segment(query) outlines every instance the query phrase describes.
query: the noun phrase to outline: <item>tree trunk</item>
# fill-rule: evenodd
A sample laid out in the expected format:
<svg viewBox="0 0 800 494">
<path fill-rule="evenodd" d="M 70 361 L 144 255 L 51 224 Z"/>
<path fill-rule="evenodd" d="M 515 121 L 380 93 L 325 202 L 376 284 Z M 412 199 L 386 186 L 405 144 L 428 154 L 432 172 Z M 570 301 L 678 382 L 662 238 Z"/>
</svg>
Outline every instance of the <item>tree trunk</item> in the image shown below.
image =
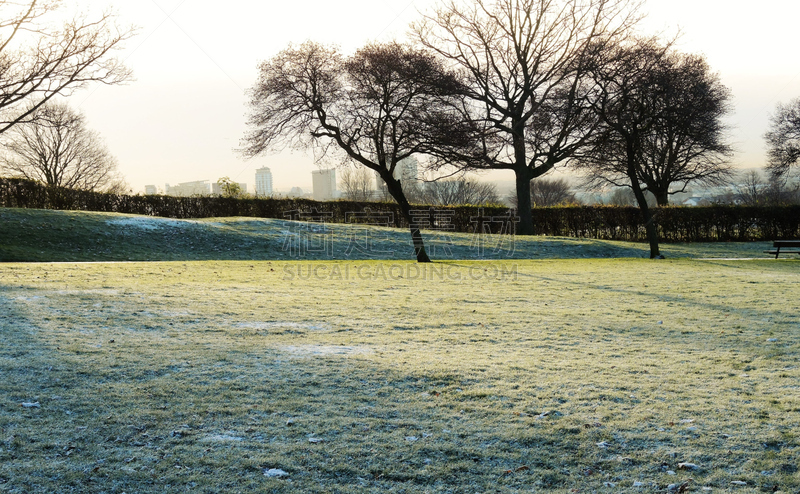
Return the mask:
<svg viewBox="0 0 800 494">
<path fill-rule="evenodd" d="M 516 234 L 523 235 L 534 235 L 534 229 L 532 216 L 531 193 L 531 178 L 527 168 L 520 170 L 515 170 L 516 180 L 517 206 L 517 213 L 519 217 L 519 223 L 516 229 Z"/>
<path fill-rule="evenodd" d="M 669 197 L 668 190 L 664 189 L 665 190 L 655 190 L 651 189 L 656 199 L 658 206 L 669 206 Z"/>
<path fill-rule="evenodd" d="M 387 186 L 387 190 L 392 196 L 400 207 L 401 213 L 409 225 L 413 245 L 417 262 L 424 263 L 432 262 L 426 253 L 423 240 L 419 226 L 414 221 L 410 212 L 411 210 L 410 205 L 404 194 L 400 181 L 392 177 L 387 171 L 386 176 L 381 175 Z"/>
<path fill-rule="evenodd" d="M 635 171 L 629 170 L 628 175 L 631 181 L 631 185 L 638 204 L 642 214 L 645 225 L 647 238 L 650 246 L 650 259 L 663 259 L 659 251 L 659 245 L 657 227 L 643 191 L 640 186 Z"/>
<path fill-rule="evenodd" d="M 409 222 L 410 226 L 410 231 L 414 248 L 416 258 L 418 263 L 427 263 L 432 262 L 426 252 L 420 230 L 417 226 Z"/>
</svg>

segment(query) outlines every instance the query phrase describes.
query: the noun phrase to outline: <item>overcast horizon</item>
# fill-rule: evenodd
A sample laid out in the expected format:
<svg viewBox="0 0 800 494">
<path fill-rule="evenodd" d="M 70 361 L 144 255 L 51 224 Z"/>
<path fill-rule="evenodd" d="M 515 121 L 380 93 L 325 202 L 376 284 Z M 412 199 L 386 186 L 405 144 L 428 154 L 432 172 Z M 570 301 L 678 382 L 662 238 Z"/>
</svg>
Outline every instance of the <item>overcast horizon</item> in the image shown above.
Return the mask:
<svg viewBox="0 0 800 494">
<path fill-rule="evenodd" d="M 85 113 L 90 127 L 100 133 L 120 165 L 120 170 L 135 193 L 143 191 L 145 184 L 159 186 L 199 180 L 215 181 L 225 175 L 252 188 L 256 169 L 266 165 L 272 170 L 275 189 L 284 190 L 294 186 L 311 189 L 311 171 L 318 168 L 310 154 L 294 151 L 244 161 L 234 152 L 245 131 L 245 91 L 256 81 L 257 65 L 291 44 L 310 40 L 339 45 L 346 54 L 371 41 L 405 40 L 409 23 L 434 4 L 434 0 L 404 0 L 399 3 L 352 0 L 335 4 L 316 0 L 275 5 L 253 5 L 242 0 L 230 0 L 221 7 L 207 0 L 92 0 L 79 3 L 95 15 L 111 4 L 119 15 L 119 24 L 139 26 L 140 31 L 118 55 L 134 73 L 135 80 L 123 86 L 94 86 L 73 95 L 68 102 Z M 645 35 L 663 32 L 667 38 L 681 30 L 678 50 L 705 55 L 711 68 L 732 91 L 734 111 L 727 120 L 732 127 L 731 140 L 737 151 L 732 161 L 737 168 L 763 167 L 766 153 L 762 136 L 776 104 L 800 97 L 800 61 L 795 55 L 794 23 L 800 16 L 800 3 L 783 0 L 761 1 L 758 11 L 733 7 L 721 0 L 647 0 L 643 11 L 650 13 L 638 30 Z M 495 172 L 482 178 L 495 181 L 513 180 L 511 172 Z M 75 3 L 65 1 L 66 12 L 76 11 Z"/>
</svg>

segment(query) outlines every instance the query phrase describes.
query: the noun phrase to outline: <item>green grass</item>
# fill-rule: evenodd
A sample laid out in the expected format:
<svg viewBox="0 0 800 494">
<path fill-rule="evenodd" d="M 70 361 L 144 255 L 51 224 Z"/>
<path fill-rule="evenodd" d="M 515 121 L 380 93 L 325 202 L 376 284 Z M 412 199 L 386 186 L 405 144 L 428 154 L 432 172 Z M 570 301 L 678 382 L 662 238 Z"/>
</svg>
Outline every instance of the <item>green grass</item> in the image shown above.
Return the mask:
<svg viewBox="0 0 800 494">
<path fill-rule="evenodd" d="M 322 232 L 306 223 L 270 219 L 244 218 L 218 218 L 199 220 L 178 220 L 106 213 L 0 208 L 0 261 L 38 262 L 61 261 L 231 260 L 348 259 L 414 259 L 408 230 L 354 225 L 328 224 Z M 436 260 L 477 259 L 528 259 L 645 258 L 650 256 L 647 244 L 557 237 L 476 236 L 423 230 L 428 253 Z M 662 244 L 662 251 L 667 257 L 720 258 L 768 258 L 762 251 L 771 247 L 770 242 L 748 243 Z"/>
<path fill-rule="evenodd" d="M 11 264 L 0 267 L 0 492 L 524 492 L 550 490 L 569 492 L 662 492 L 691 478 L 690 490 L 751 492 L 800 490 L 800 370 L 798 363 L 800 276 L 797 260 L 711 260 L 577 259 L 526 261 L 447 261 L 426 268 L 441 270 L 417 273 L 418 265 L 405 261 L 273 261 Z M 288 472 L 287 478 L 267 478 L 263 472 L 274 467 Z M 246 220 L 222 220 L 239 232 Z M 681 462 L 698 464 L 696 472 L 678 469 Z M 608 243 L 609 252 L 637 248 Z M 563 247 L 573 240 L 541 239 Z M 603 243 L 575 241 L 593 250 Z M 683 247 L 698 257 L 700 248 Z"/>
</svg>

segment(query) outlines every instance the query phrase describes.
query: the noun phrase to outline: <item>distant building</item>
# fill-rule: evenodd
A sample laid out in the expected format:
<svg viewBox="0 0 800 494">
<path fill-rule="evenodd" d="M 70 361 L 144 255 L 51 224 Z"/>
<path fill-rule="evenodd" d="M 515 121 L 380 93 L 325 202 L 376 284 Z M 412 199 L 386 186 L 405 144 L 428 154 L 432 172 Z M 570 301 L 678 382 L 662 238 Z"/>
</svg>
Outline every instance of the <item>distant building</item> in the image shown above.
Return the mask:
<svg viewBox="0 0 800 494">
<path fill-rule="evenodd" d="M 153 195 L 158 194 L 157 186 L 153 185 L 145 185 L 145 194 L 148 195 Z"/>
<path fill-rule="evenodd" d="M 397 163 L 393 175 L 395 179 L 399 179 L 403 185 L 413 182 L 419 182 L 418 165 L 418 161 L 413 155 Z M 376 171 L 376 189 L 379 191 L 386 191 L 386 184 Z"/>
<path fill-rule="evenodd" d="M 681 203 L 684 205 L 689 206 L 706 206 L 712 204 L 709 200 L 702 197 L 691 197 Z"/>
<path fill-rule="evenodd" d="M 256 170 L 255 183 L 255 192 L 257 196 L 271 196 L 273 193 L 273 184 L 271 170 L 267 167 L 263 167 Z"/>
<path fill-rule="evenodd" d="M 313 199 L 319 201 L 327 201 L 337 197 L 337 191 L 335 173 L 335 169 L 327 169 L 325 170 L 318 170 L 312 171 L 313 195 Z"/>
<path fill-rule="evenodd" d="M 171 187 L 169 184 L 165 184 L 165 194 L 173 196 L 180 196 L 185 197 L 199 195 L 210 195 L 211 191 L 211 186 L 208 180 L 204 180 L 200 181 L 197 181 L 182 183 Z"/>
<path fill-rule="evenodd" d="M 290 191 L 285 195 L 288 197 L 302 197 L 306 195 L 306 193 L 302 188 L 295 186 L 290 189 Z"/>
</svg>

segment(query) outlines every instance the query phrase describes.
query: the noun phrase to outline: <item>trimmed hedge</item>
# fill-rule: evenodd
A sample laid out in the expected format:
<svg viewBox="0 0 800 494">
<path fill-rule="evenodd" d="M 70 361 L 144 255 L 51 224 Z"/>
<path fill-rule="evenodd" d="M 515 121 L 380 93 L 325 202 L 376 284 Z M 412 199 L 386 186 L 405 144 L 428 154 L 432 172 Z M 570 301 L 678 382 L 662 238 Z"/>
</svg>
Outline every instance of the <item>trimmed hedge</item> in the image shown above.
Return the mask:
<svg viewBox="0 0 800 494">
<path fill-rule="evenodd" d="M 234 216 L 310 220 L 323 218 L 328 222 L 376 222 L 375 217 L 380 216 L 380 222 L 399 227 L 407 226 L 396 204 L 346 201 L 319 202 L 306 199 L 281 198 L 237 199 L 218 197 L 178 197 L 158 195 L 122 195 L 61 188 L 51 188 L 29 180 L 0 178 L 0 206 L 7 207 L 112 212 L 178 218 L 230 217 Z M 754 207 L 720 205 L 703 207 L 662 207 L 653 209 L 662 242 L 756 241 L 800 238 L 800 206 Z M 535 208 L 533 212 L 535 233 L 541 235 L 577 237 L 613 240 L 646 241 L 646 236 L 639 209 L 632 207 L 598 206 L 572 206 L 566 207 Z M 416 206 L 421 224 L 458 232 L 472 232 L 477 228 L 487 231 L 509 233 L 509 208 L 464 206 L 444 207 Z"/>
</svg>

